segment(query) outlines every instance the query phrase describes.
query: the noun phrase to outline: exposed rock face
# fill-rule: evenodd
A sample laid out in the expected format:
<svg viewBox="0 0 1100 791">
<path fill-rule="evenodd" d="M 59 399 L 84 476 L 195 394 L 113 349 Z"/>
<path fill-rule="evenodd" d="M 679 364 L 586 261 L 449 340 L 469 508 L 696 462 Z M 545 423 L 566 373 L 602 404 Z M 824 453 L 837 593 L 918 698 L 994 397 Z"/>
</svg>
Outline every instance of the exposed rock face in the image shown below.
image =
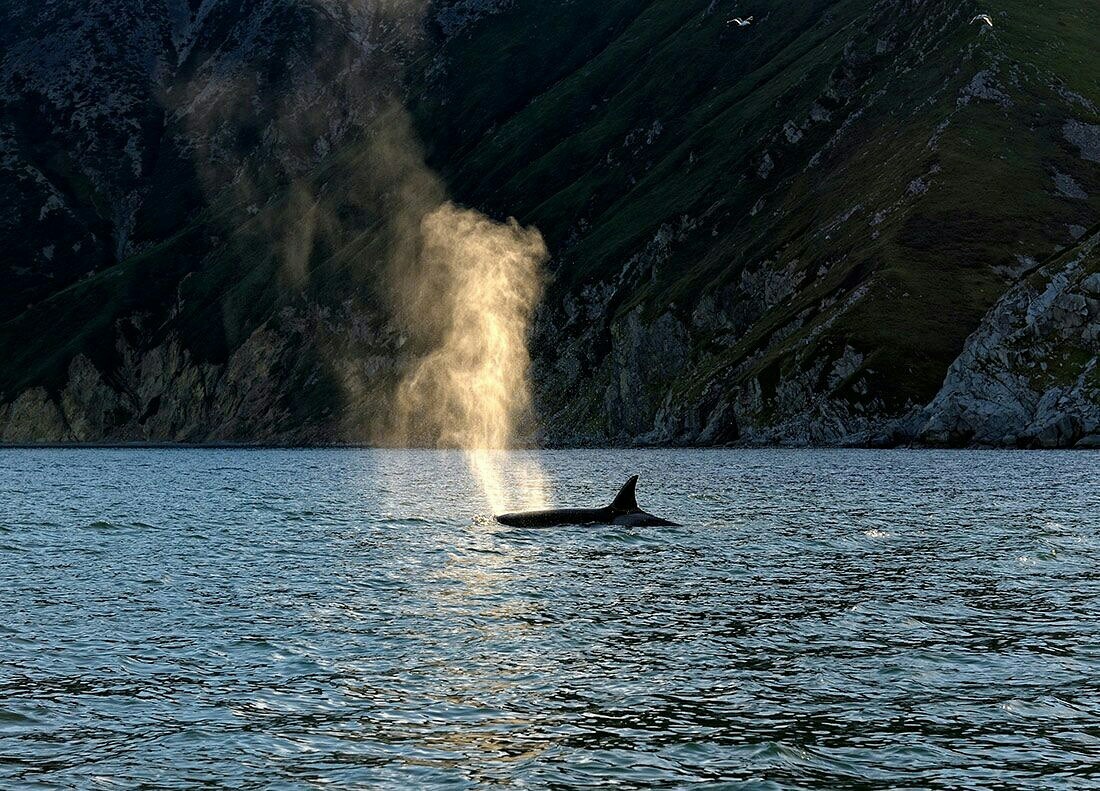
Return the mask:
<svg viewBox="0 0 1100 791">
<path fill-rule="evenodd" d="M 609 424 L 617 432 L 612 441 L 627 442 L 648 432 L 653 425 L 657 399 L 662 391 L 662 386 L 674 381 L 682 372 L 687 362 L 690 349 L 688 336 L 683 326 L 667 312 L 651 324 L 642 323 L 640 309 L 636 309 L 612 327 L 612 351 L 606 361 L 609 383 L 605 391 L 603 409 Z"/>
<path fill-rule="evenodd" d="M 1071 120 L 1066 122 L 1063 130 L 1067 140 L 1078 148 L 1083 159 L 1093 162 L 1100 162 L 1100 125 L 1083 123 L 1076 120 Z"/>
<path fill-rule="evenodd" d="M 923 441 L 949 445 L 971 444 L 1051 447 L 1096 446 L 1100 438 L 1100 250 L 1100 234 L 1095 234 L 1070 254 L 1044 267 L 1007 292 L 989 312 L 950 369 L 941 392 L 926 410 L 926 422 L 917 436 Z"/>
<path fill-rule="evenodd" d="M 0 407 L 0 439 L 5 443 L 21 443 L 58 442 L 68 440 L 71 436 L 66 425 L 64 416 L 44 388 L 33 388 L 22 393 L 14 402 Z"/>
<path fill-rule="evenodd" d="M 393 378 L 402 358 L 394 336 L 387 329 L 375 330 L 368 319 L 346 315 L 334 318 L 329 311 L 314 306 L 304 313 L 283 315 L 280 322 L 255 331 L 222 365 L 199 361 L 173 337 L 143 352 L 128 343 L 131 328 L 117 332 L 118 363 L 107 376 L 82 354 L 72 359 L 64 386 L 57 395 L 39 387 L 24 392 L 13 403 L 0 407 L 0 441 L 10 444 L 113 442 L 122 443 L 158 443 L 341 444 L 380 437 L 380 426 L 371 419 L 387 396 L 372 385 Z M 312 399 L 316 407 L 305 415 L 299 413 L 295 400 Z M 333 383 L 331 360 L 344 361 L 338 369 L 343 381 Z M 286 381 L 296 381 L 297 399 L 286 398 Z"/>
</svg>

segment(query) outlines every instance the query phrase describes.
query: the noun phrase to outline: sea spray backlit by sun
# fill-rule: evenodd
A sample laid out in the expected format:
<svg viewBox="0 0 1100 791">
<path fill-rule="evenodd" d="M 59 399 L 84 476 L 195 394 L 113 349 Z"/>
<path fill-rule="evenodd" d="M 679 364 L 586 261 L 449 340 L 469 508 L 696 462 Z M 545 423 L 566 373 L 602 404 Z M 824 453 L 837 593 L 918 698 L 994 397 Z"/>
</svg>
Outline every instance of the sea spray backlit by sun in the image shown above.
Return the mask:
<svg viewBox="0 0 1100 791">
<path fill-rule="evenodd" d="M 420 225 L 420 245 L 415 267 L 405 269 L 403 281 L 395 284 L 408 312 L 406 320 L 417 347 L 425 350 L 398 385 L 396 404 L 398 431 L 402 443 L 462 449 L 490 508 L 497 512 L 518 502 L 527 507 L 544 507 L 546 487 L 542 469 L 532 457 L 500 453 L 517 445 L 517 425 L 531 423 L 530 357 L 527 344 L 532 318 L 543 289 L 542 265 L 548 256 L 541 234 L 534 228 L 522 228 L 514 219 L 500 224 L 476 211 L 445 203 L 424 216 Z"/>
</svg>

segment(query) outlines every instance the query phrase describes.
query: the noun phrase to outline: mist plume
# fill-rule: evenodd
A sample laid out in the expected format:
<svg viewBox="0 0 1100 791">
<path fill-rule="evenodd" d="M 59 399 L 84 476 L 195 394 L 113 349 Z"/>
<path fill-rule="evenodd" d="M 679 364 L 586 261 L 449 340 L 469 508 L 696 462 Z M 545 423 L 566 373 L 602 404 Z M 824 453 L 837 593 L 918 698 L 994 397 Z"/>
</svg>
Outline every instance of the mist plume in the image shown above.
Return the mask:
<svg viewBox="0 0 1100 791">
<path fill-rule="evenodd" d="M 427 0 L 308 0 L 340 24 L 320 40 L 310 63 L 327 64 L 329 71 L 370 73 L 371 80 L 347 80 L 346 106 L 359 109 L 353 122 L 362 129 L 359 146 L 339 160 L 346 171 L 333 180 L 309 172 L 315 155 L 341 136 L 342 124 L 312 110 L 313 98 L 333 90 L 314 67 L 285 95 L 271 101 L 270 138 L 284 143 L 270 158 L 283 163 L 294 178 L 283 202 L 268 200 L 269 184 L 253 177 L 245 157 L 220 167 L 217 156 L 204 170 L 203 182 L 215 191 L 231 181 L 239 206 L 252 206 L 256 216 L 242 224 L 239 243 L 245 249 L 269 245 L 279 286 L 290 294 L 309 291 L 326 251 L 356 247 L 364 277 L 355 296 L 367 310 L 377 307 L 376 296 L 385 302 L 375 355 L 390 351 L 395 368 L 387 375 L 354 344 L 327 350 L 348 402 L 359 409 L 348 432 L 356 435 L 366 425 L 373 442 L 388 445 L 462 449 L 488 506 L 498 513 L 505 505 L 536 506 L 543 503 L 546 481 L 532 455 L 499 453 L 522 446 L 534 433 L 527 341 L 533 314 L 542 294 L 546 247 L 539 232 L 511 220 L 501 222 L 449 202 L 446 187 L 426 161 L 398 88 L 405 53 L 415 51 L 422 37 Z M 199 140 L 210 140 L 224 119 L 248 111 L 252 72 L 242 69 L 216 81 L 213 100 L 197 93 L 189 119 Z M 394 48 L 368 46 L 383 34 Z M 386 350 L 382 339 L 396 335 L 401 341 Z M 344 28 L 356 34 L 342 38 L 335 34 Z"/>
<path fill-rule="evenodd" d="M 502 455 L 498 451 L 515 448 L 520 442 L 519 426 L 533 426 L 527 341 L 532 317 L 542 293 L 543 279 L 541 268 L 548 255 L 541 234 L 534 228 L 522 228 L 513 218 L 501 224 L 478 212 L 446 202 L 421 218 L 418 256 L 399 265 L 395 283 L 414 348 L 426 349 L 399 384 L 396 399 L 397 431 L 403 444 L 462 449 L 489 505 L 497 513 L 510 501 L 509 492 L 526 491 L 523 506 L 543 506 L 545 483 L 541 469 L 532 460 Z"/>
</svg>

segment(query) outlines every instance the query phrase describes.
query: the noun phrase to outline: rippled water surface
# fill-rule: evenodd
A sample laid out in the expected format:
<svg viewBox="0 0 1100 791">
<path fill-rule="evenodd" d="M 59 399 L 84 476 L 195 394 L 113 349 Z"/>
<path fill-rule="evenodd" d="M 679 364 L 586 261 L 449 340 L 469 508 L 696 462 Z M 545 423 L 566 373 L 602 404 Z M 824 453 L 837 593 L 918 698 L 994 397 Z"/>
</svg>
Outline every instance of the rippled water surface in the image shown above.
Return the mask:
<svg viewBox="0 0 1100 791">
<path fill-rule="evenodd" d="M 0 452 L 0 786 L 155 787 L 467 787 L 499 785 L 677 787 L 696 782 L 733 788 L 1084 787 L 1100 785 L 1100 453 L 789 451 L 572 451 L 541 454 L 558 505 L 608 502 L 628 474 L 639 471 L 641 505 L 683 528 L 514 530 L 491 524 L 459 454 L 399 451 L 46 450 Z"/>
</svg>

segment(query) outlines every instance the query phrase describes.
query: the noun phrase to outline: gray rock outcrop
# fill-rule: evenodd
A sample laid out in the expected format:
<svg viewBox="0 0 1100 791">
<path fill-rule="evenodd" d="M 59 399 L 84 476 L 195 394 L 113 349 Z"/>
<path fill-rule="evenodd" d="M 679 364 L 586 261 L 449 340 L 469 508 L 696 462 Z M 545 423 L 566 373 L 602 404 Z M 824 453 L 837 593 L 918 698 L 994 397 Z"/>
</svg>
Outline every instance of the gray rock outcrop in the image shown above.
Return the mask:
<svg viewBox="0 0 1100 791">
<path fill-rule="evenodd" d="M 1095 234 L 1071 252 L 1046 265 L 1008 291 L 989 312 L 947 374 L 942 390 L 928 407 L 917 439 L 933 444 L 1047 447 L 1096 446 L 1100 440 L 1100 259 L 1100 234 Z"/>
</svg>

